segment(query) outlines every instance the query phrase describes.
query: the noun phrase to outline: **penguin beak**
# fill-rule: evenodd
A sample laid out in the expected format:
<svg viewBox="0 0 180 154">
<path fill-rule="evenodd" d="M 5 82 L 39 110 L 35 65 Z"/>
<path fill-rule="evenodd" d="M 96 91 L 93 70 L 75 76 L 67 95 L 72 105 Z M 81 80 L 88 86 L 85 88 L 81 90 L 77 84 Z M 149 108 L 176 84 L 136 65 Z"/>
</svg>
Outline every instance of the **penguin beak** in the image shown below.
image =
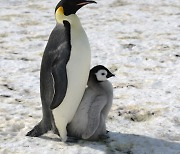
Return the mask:
<svg viewBox="0 0 180 154">
<path fill-rule="evenodd" d="M 106 77 L 108 78 L 116 76 L 114 74 L 110 73 L 108 73 Z"/>
<path fill-rule="evenodd" d="M 81 2 L 80 2 L 76 5 L 81 6 L 82 6 L 92 3 L 97 3 L 97 2 L 89 0 L 85 0 Z"/>
</svg>

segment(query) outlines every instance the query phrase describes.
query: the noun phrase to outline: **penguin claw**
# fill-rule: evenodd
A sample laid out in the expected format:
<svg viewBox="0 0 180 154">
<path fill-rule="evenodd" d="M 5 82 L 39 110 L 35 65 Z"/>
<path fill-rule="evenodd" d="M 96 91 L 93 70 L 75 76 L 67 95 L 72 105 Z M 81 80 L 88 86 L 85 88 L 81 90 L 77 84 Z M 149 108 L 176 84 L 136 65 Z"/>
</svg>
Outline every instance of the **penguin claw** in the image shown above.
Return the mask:
<svg viewBox="0 0 180 154">
<path fill-rule="evenodd" d="M 35 137 L 35 134 L 33 130 L 29 131 L 26 135 L 26 136 Z"/>
<path fill-rule="evenodd" d="M 26 136 L 35 137 L 41 136 L 40 135 L 36 129 L 33 129 L 27 133 Z"/>
<path fill-rule="evenodd" d="M 30 131 L 25 135 L 27 136 L 34 137 L 38 137 L 42 135 L 43 134 L 44 134 L 40 129 L 38 126 L 39 125 L 36 126 Z"/>
</svg>

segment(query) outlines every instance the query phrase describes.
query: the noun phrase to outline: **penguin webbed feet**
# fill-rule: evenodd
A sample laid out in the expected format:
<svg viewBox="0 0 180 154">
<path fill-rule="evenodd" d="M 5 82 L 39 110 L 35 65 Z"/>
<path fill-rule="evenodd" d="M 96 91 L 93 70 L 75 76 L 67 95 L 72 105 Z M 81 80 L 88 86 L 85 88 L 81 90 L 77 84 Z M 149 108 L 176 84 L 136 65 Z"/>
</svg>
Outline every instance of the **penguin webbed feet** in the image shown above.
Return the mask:
<svg viewBox="0 0 180 154">
<path fill-rule="evenodd" d="M 66 141 L 68 143 L 76 143 L 81 139 L 79 138 L 73 137 L 69 137 L 69 135 Z"/>
<path fill-rule="evenodd" d="M 38 137 L 46 133 L 48 132 L 46 131 L 48 131 L 52 128 L 49 126 L 44 126 L 42 122 L 40 122 L 40 123 L 36 125 L 33 129 L 26 134 L 26 136 L 34 137 Z"/>
<path fill-rule="evenodd" d="M 37 124 L 33 129 L 26 134 L 26 136 L 34 137 L 38 137 L 42 135 L 43 134 L 41 130 L 39 128 Z"/>
</svg>

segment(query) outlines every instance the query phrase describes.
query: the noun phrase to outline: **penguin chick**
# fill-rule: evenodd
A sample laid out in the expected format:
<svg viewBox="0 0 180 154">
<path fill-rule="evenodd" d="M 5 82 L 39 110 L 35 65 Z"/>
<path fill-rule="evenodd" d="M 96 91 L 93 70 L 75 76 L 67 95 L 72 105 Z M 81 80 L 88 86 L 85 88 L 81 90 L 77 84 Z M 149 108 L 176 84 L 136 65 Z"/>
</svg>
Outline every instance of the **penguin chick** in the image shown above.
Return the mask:
<svg viewBox="0 0 180 154">
<path fill-rule="evenodd" d="M 67 128 L 68 132 L 68 136 L 90 140 L 98 140 L 100 136 L 102 136 L 106 135 L 106 126 L 105 122 L 108 114 L 112 105 L 113 95 L 113 89 L 112 85 L 107 79 L 115 75 L 110 72 L 107 68 L 101 65 L 99 65 L 94 67 L 90 70 L 90 73 L 89 78 L 87 83 L 88 87 L 86 89 L 80 104 L 75 115 L 73 119 L 70 123 Z"/>
</svg>

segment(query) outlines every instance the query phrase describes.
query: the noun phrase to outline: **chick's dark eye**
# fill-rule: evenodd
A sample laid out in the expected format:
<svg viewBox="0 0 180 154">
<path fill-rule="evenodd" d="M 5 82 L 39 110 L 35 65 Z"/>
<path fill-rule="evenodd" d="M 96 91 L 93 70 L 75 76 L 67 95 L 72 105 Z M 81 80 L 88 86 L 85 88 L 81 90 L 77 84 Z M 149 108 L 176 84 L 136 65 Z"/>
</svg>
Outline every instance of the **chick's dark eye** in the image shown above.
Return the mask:
<svg viewBox="0 0 180 154">
<path fill-rule="evenodd" d="M 106 73 L 102 73 L 100 74 L 104 76 L 105 74 Z"/>
</svg>

